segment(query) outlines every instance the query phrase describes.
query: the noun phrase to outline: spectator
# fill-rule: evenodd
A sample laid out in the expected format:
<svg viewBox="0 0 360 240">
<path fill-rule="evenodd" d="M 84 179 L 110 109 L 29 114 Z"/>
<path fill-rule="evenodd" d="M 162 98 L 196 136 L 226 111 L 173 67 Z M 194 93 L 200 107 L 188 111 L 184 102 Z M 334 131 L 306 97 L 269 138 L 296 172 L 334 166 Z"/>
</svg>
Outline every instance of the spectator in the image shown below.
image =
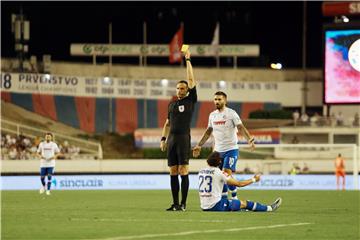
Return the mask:
<svg viewBox="0 0 360 240">
<path fill-rule="evenodd" d="M 302 171 L 302 173 L 307 174 L 308 174 L 310 170 L 307 164 L 305 163 L 304 163 Z"/>
<path fill-rule="evenodd" d="M 301 120 L 300 118 L 302 125 L 308 125 L 309 123 L 309 117 L 305 111 L 301 116 Z"/>
<path fill-rule="evenodd" d="M 290 175 L 295 175 L 299 174 L 301 169 L 300 168 L 297 163 L 293 163 L 293 167 L 292 168 L 289 172 Z"/>
<path fill-rule="evenodd" d="M 15 160 L 17 159 L 26 160 L 35 158 L 36 153 L 40 140 L 39 136 L 33 140 L 23 135 L 15 137 L 9 134 L 1 134 L 1 159 L 8 159 Z M 72 159 L 78 157 L 80 153 L 80 148 L 72 145 L 70 146 L 68 142 L 66 142 L 67 147 L 66 150 L 68 152 L 63 159 Z"/>
<path fill-rule="evenodd" d="M 296 137 L 298 136 L 294 136 L 291 142 L 293 144 L 298 144 L 300 142 L 298 138 Z"/>
<path fill-rule="evenodd" d="M 62 149 L 63 153 L 69 153 L 70 151 L 70 147 L 68 141 L 64 141 L 63 144 Z"/>
<path fill-rule="evenodd" d="M 294 113 L 293 111 L 293 116 L 292 114 L 294 122 L 294 125 L 296 128 L 300 115 L 298 110 L 297 109 Z"/>
<path fill-rule="evenodd" d="M 333 128 L 336 124 L 336 117 L 334 113 L 332 113 L 329 118 L 330 124 Z"/>
<path fill-rule="evenodd" d="M 32 144 L 31 143 L 30 139 L 25 137 L 24 139 L 23 137 L 22 143 L 25 148 L 30 148 Z"/>
<path fill-rule="evenodd" d="M 18 155 L 18 159 L 23 160 L 28 160 L 29 158 L 29 156 L 26 150 L 25 149 L 21 149 L 17 152 L 19 152 Z"/>
<path fill-rule="evenodd" d="M 353 124 L 354 127 L 359 127 L 360 126 L 360 122 L 359 115 L 357 112 L 354 117 Z"/>
<path fill-rule="evenodd" d="M 343 126 L 344 124 L 344 119 L 342 113 L 343 112 L 338 112 L 338 114 L 336 116 L 336 125 L 339 126 Z"/>
<path fill-rule="evenodd" d="M 2 134 L 1 136 L 1 148 L 4 148 L 5 146 L 5 140 L 6 140 L 4 136 Z"/>
<path fill-rule="evenodd" d="M 319 119 L 320 117 L 318 113 L 315 113 L 310 119 L 311 126 L 317 126 L 319 122 Z"/>
<path fill-rule="evenodd" d="M 34 156 L 35 155 L 37 150 L 37 146 L 35 144 L 30 147 L 30 152 L 31 156 Z"/>
<path fill-rule="evenodd" d="M 18 154 L 16 149 L 17 148 L 13 146 L 13 148 L 12 146 L 8 154 L 10 160 L 16 160 L 18 156 Z"/>
<path fill-rule="evenodd" d="M 40 137 L 36 136 L 38 137 L 35 137 L 34 141 L 34 145 L 37 147 L 40 143 L 41 141 Z"/>
</svg>

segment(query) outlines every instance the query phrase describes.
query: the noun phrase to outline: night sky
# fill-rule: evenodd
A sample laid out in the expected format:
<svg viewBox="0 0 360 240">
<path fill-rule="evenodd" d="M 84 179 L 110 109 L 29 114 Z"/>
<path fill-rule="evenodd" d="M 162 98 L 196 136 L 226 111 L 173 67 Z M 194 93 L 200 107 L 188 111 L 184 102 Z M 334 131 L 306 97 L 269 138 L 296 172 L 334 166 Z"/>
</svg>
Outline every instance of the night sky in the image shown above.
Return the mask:
<svg viewBox="0 0 360 240">
<path fill-rule="evenodd" d="M 52 54 L 52 60 L 79 61 L 90 62 L 91 58 L 70 56 L 70 43 L 108 43 L 108 23 L 113 22 L 113 43 L 143 43 L 143 22 L 147 21 L 148 33 L 148 43 L 156 43 L 167 44 L 180 26 L 180 22 L 184 22 L 184 43 L 210 44 L 212 40 L 216 22 L 220 21 L 220 43 L 227 44 L 259 44 L 261 56 L 257 58 L 238 58 L 238 65 L 246 67 L 263 67 L 272 62 L 281 62 L 285 68 L 300 68 L 302 64 L 302 16 L 303 2 L 174 2 L 28 2 L 7 2 L 1 1 L 1 57 L 15 57 L 14 44 L 14 37 L 11 31 L 11 13 L 19 13 L 22 5 L 23 12 L 30 21 L 30 55 L 36 55 L 40 61 L 43 54 Z M 321 7 L 322 2 L 307 2 L 308 26 L 307 68 L 320 68 L 322 64 L 322 27 L 324 22 L 328 20 L 322 16 Z M 215 61 L 211 58 L 193 58 L 194 64 L 214 66 Z M 124 63 L 137 64 L 139 58 L 114 58 L 114 63 Z M 153 58 L 148 60 L 148 64 L 168 64 L 168 59 Z M 221 66 L 232 66 L 232 58 L 222 58 Z M 107 61 L 106 57 L 98 61 Z"/>
</svg>

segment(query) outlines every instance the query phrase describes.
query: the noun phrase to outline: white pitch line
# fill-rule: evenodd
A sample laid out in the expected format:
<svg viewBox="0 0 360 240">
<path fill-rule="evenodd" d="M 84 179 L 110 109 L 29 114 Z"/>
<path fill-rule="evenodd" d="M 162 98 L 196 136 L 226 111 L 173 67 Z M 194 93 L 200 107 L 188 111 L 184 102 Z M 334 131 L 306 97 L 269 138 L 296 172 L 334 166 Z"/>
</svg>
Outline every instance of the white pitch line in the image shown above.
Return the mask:
<svg viewBox="0 0 360 240">
<path fill-rule="evenodd" d="M 196 234 L 212 233 L 229 232 L 244 231 L 249 230 L 268 229 L 285 227 L 298 226 L 313 224 L 314 223 L 295 223 L 291 224 L 281 224 L 265 226 L 258 226 L 250 227 L 236 228 L 213 230 L 203 230 L 191 231 L 174 233 L 152 234 L 137 235 L 129 236 L 123 236 L 107 238 L 97 239 L 87 239 L 90 240 L 126 240 L 135 239 L 154 238 L 161 237 L 178 236 L 182 236 Z"/>
</svg>

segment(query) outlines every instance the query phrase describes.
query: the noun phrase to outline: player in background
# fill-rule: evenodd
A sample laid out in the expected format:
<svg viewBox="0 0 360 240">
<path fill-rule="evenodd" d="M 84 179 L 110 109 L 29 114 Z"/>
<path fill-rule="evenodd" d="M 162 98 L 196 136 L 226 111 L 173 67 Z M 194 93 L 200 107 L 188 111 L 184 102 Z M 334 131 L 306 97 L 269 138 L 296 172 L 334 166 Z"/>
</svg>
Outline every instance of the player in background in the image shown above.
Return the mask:
<svg viewBox="0 0 360 240">
<path fill-rule="evenodd" d="M 214 137 L 214 151 L 219 152 L 221 157 L 223 160 L 220 168 L 229 175 L 231 175 L 236 172 L 236 167 L 239 151 L 237 132 L 239 131 L 247 140 L 252 151 L 255 147 L 255 139 L 250 134 L 243 124 L 238 114 L 233 109 L 226 107 L 227 100 L 227 96 L 223 91 L 219 91 L 214 94 L 214 102 L 216 110 L 210 113 L 209 117 L 208 126 L 200 141 L 193 149 L 193 156 L 197 158 L 200 154 L 202 145 L 207 141 L 212 134 Z M 233 199 L 237 199 L 237 188 L 234 186 L 227 186 L 225 183 L 222 196 L 227 198 L 229 188 Z"/>
<path fill-rule="evenodd" d="M 341 189 L 340 188 L 340 176 L 342 179 L 342 190 L 345 190 L 345 174 L 346 176 L 345 169 L 345 161 L 341 154 L 339 153 L 335 160 L 335 172 L 336 178 L 337 190 Z"/>
<path fill-rule="evenodd" d="M 50 196 L 51 183 L 52 175 L 54 174 L 55 160 L 60 154 L 60 151 L 57 144 L 51 140 L 53 137 L 51 133 L 46 133 L 45 136 L 45 141 L 43 141 L 39 144 L 37 152 L 37 155 L 40 159 L 40 177 L 42 186 L 40 189 L 40 194 L 43 194 L 46 190 L 46 194 Z M 45 178 L 47 175 L 47 185 L 45 182 Z"/>
<path fill-rule="evenodd" d="M 199 179 L 199 194 L 201 207 L 203 211 L 238 211 L 242 209 L 253 211 L 268 212 L 272 212 L 278 209 L 282 202 L 282 198 L 277 198 L 273 204 L 269 205 L 264 205 L 260 203 L 247 200 L 243 200 L 235 199 L 229 200 L 226 198 L 222 198 L 222 189 L 225 184 L 232 185 L 238 187 L 243 187 L 259 181 L 260 179 L 260 175 L 256 175 L 251 179 L 240 181 L 233 178 L 225 172 L 222 172 L 219 168 L 221 162 L 221 158 L 219 152 L 214 152 L 209 155 L 207 161 L 208 167 L 200 170 L 198 175 Z"/>
</svg>

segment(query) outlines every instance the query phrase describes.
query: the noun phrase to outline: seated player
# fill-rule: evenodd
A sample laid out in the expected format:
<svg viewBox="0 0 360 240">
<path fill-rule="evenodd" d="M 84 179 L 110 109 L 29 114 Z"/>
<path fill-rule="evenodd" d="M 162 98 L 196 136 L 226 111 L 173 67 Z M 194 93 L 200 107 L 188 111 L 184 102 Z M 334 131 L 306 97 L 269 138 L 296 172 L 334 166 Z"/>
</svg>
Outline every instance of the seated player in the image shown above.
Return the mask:
<svg viewBox="0 0 360 240">
<path fill-rule="evenodd" d="M 264 205 L 257 202 L 246 200 L 241 200 L 235 199 L 229 200 L 226 198 L 222 198 L 222 192 L 224 184 L 233 185 L 239 187 L 243 187 L 251 184 L 260 180 L 260 175 L 255 175 L 252 179 L 241 181 L 239 181 L 233 178 L 226 173 L 222 172 L 219 168 L 221 161 L 220 155 L 218 152 L 214 152 L 208 156 L 207 162 L 209 166 L 199 171 L 198 178 L 199 176 L 199 193 L 201 206 L 202 210 L 207 211 L 234 211 L 245 210 L 267 212 L 272 212 L 278 209 L 282 202 L 282 198 L 277 198 L 273 204 L 269 205 Z"/>
</svg>

